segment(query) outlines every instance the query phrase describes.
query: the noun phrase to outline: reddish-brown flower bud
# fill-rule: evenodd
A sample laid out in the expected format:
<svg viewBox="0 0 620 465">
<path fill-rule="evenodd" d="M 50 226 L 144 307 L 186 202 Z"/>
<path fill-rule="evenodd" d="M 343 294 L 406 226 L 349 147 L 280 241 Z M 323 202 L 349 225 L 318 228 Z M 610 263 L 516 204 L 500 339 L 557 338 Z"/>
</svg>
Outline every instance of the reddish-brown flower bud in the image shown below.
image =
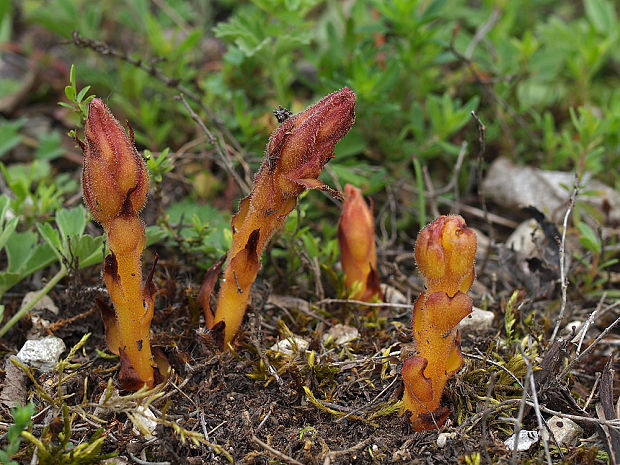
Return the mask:
<svg viewBox="0 0 620 465">
<path fill-rule="evenodd" d="M 85 201 L 94 218 L 101 223 L 107 223 L 119 214 L 124 205 L 138 212 L 144 205 L 148 191 L 148 175 L 145 163 L 135 149 L 131 127 L 128 135 L 100 98 L 96 98 L 90 101 L 85 131 L 86 140 L 83 146 L 84 154 L 83 187 Z"/>
<path fill-rule="evenodd" d="M 346 87 L 325 97 L 302 112 L 292 116 L 283 122 L 273 133 L 267 145 L 266 155 L 269 162 L 267 167 L 273 167 L 280 176 L 280 187 L 286 195 L 298 195 L 305 188 L 317 188 L 322 187 L 323 183 L 317 180 L 324 166 L 333 155 L 333 150 L 338 141 L 347 134 L 354 122 L 355 117 L 354 112 L 356 97 L 354 92 Z"/>
<path fill-rule="evenodd" d="M 338 226 L 338 240 L 344 274 L 347 288 L 351 289 L 357 282 L 360 289 L 350 298 L 367 301 L 382 297 L 376 270 L 377 266 L 377 261 L 373 218 L 371 210 L 363 199 L 361 190 L 347 183 L 345 187 L 345 200 Z"/>
</svg>

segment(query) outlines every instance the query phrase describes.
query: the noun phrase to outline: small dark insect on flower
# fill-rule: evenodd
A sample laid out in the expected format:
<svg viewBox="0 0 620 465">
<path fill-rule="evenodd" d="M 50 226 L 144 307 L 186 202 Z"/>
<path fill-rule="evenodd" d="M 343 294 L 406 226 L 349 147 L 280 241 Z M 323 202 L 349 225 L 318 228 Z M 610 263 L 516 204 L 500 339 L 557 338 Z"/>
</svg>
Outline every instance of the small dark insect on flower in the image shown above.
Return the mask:
<svg viewBox="0 0 620 465">
<path fill-rule="evenodd" d="M 289 118 L 293 114 L 292 111 L 279 105 L 276 109 L 273 110 L 273 113 L 277 120 L 279 124 L 280 124 Z"/>
<path fill-rule="evenodd" d="M 272 112 L 276 118 L 279 125 L 285 121 L 293 115 L 292 111 L 278 104 L 278 107 Z M 278 156 L 273 156 L 267 155 L 267 162 L 270 172 L 274 170 L 275 164 L 279 158 Z"/>
</svg>

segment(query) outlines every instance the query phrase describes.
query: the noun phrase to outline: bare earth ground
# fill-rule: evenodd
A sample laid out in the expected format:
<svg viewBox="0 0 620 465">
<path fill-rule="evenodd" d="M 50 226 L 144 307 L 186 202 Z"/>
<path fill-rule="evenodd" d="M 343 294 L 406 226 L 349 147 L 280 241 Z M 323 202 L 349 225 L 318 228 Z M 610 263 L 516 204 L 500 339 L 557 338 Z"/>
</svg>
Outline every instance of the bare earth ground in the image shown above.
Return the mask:
<svg viewBox="0 0 620 465">
<path fill-rule="evenodd" d="M 186 285 L 189 270 L 183 270 L 164 248 L 156 276 L 160 290 L 152 331 L 154 345 L 162 348 L 174 371 L 161 390 L 162 398 L 143 398 L 160 422 L 150 437 L 142 436 L 130 419 L 136 403 L 121 402 L 114 408 L 97 410 L 110 376 L 116 376 L 117 360 L 101 358 L 94 349 L 104 350 L 103 328 L 93 305 L 93 297 L 104 291 L 99 287 L 97 269 L 84 270 L 51 293 L 62 317 L 52 317 L 49 332 L 63 339 L 69 348 L 87 333 L 93 334 L 72 361 L 79 363 L 74 377 L 63 383 L 62 392 L 73 395 L 66 400 L 71 412 L 79 412 L 72 425 L 74 443 L 86 440 L 102 425 L 106 434 L 102 452 L 116 452 L 136 463 L 220 463 L 232 459 L 237 463 L 468 463 L 465 458 L 478 451 L 486 463 L 510 463 L 512 455 L 502 443 L 513 431 L 509 417 L 518 417 L 523 391 L 519 384 L 530 382 L 525 365 L 511 360 L 518 351 L 506 345 L 502 329 L 506 304 L 505 291 L 513 288 L 508 282 L 490 280 L 517 265 L 515 257 L 500 261 L 493 253 L 473 290 L 474 302 L 481 302 L 481 293 L 494 288 L 496 317 L 493 329 L 487 333 L 463 334 L 464 367 L 448 384 L 443 401 L 454 413 L 441 432 L 451 433 L 444 448 L 437 447 L 438 432 L 412 433 L 395 406 L 403 386 L 399 378 L 400 354 L 410 341 L 410 309 L 399 306 L 361 309 L 356 305 L 335 302 L 311 306 L 304 300 L 289 302 L 272 296 L 288 292 L 278 286 L 281 276 L 254 285 L 253 303 L 232 351 L 219 352 L 208 334 L 191 323 L 195 304 L 187 297 L 196 294 Z M 614 441 L 597 422 L 593 407 L 583 412 L 583 402 L 592 394 L 591 405 L 600 402 L 603 385 L 600 377 L 617 342 L 617 333 L 600 342 L 561 378 L 560 372 L 575 355 L 575 345 L 564 338 L 547 345 L 560 298 L 558 285 L 536 300 L 520 294 L 516 326 L 529 330 L 530 344 L 537 345 L 540 356 L 531 361 L 537 367 L 534 378 L 542 416 L 548 419 L 553 411 L 576 417 L 584 430 L 579 437 L 582 447 L 550 447 L 553 463 L 606 463 L 601 454 Z M 385 281 L 414 297 L 421 289 L 410 250 L 380 251 L 380 270 Z M 40 434 L 44 425 L 62 422 L 62 415 L 28 381 L 26 397 L 38 405 L 33 430 Z M 334 325 L 341 322 L 359 329 L 360 337 L 347 344 L 322 343 L 323 336 Z M 608 302 L 601 304 L 601 310 L 583 344 L 586 348 L 619 314 Z M 307 352 L 294 347 L 290 356 L 269 349 L 274 343 L 294 334 L 310 342 Z M 30 324 L 25 320 L 1 342 L 4 353 L 16 353 Z M 41 388 L 53 397 L 57 395 L 57 374 L 34 373 Z M 511 463 L 544 463 L 545 453 L 540 443 Z M 538 429 L 536 409 L 525 405 L 523 429 Z M 312 300 L 313 283 L 297 283 L 293 297 Z M 593 307 L 572 303 L 570 319 L 585 320 Z M 613 400 L 618 398 L 617 361 L 605 383 L 614 382 Z M 12 293 L 15 306 L 20 302 L 20 289 Z M 11 423 L 8 411 L 2 408 L 2 421 Z M 273 268 L 268 259 L 262 273 Z M 333 291 L 325 278 L 326 294 Z"/>
</svg>

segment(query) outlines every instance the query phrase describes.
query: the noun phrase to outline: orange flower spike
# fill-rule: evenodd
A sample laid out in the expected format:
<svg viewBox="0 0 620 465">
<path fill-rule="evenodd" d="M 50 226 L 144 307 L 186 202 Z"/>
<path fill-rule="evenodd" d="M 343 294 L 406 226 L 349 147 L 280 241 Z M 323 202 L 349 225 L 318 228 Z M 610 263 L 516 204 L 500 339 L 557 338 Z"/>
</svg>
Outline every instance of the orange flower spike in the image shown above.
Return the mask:
<svg viewBox="0 0 620 465">
<path fill-rule="evenodd" d="M 421 273 L 425 277 L 426 289 L 415 302 L 413 313 L 413 334 L 417 353 L 404 362 L 402 373 L 405 386 L 402 412 L 410 411 L 413 430 L 418 431 L 435 428 L 444 422 L 450 411 L 440 405 L 443 390 L 448 378 L 462 366 L 462 359 L 459 334 L 456 328 L 460 321 L 472 311 L 472 300 L 464 293 L 469 290 L 475 277 L 474 264 L 476 245 L 475 233 L 467 227 L 461 216 L 440 216 L 420 232 L 415 247 L 416 262 Z"/>
<path fill-rule="evenodd" d="M 305 189 L 314 188 L 327 191 L 338 197 L 342 197 L 317 179 L 326 163 L 332 158 L 335 145 L 349 131 L 354 121 L 355 94 L 348 88 L 344 88 L 325 97 L 302 112 L 292 116 L 281 123 L 271 136 L 266 149 L 266 158 L 255 179 L 254 187 L 250 195 L 241 201 L 238 212 L 232 219 L 233 243 L 229 252 L 215 315 L 205 315 L 212 328 L 219 324 L 224 324 L 224 344 L 231 341 L 241 324 L 248 300 L 250 287 L 256 278 L 260 266 L 259 257 L 273 233 L 281 227 L 289 213 L 296 207 L 298 197 Z"/>
<path fill-rule="evenodd" d="M 108 325 L 116 331 L 111 340 L 118 341 L 119 347 L 109 347 L 115 353 L 120 353 L 125 369 L 121 370 L 121 384 L 129 389 L 138 389 L 145 384 L 152 388 L 154 380 L 149 332 L 153 309 L 153 294 L 150 281 L 142 288 L 141 258 L 146 238 L 144 225 L 137 212 L 145 205 L 148 189 L 148 174 L 145 163 L 135 149 L 131 128 L 128 135 L 101 100 L 96 98 L 90 102 L 85 131 L 86 141 L 82 146 L 84 153 L 83 188 L 85 202 L 94 218 L 101 223 L 107 235 L 110 254 L 106 257 L 104 267 L 104 280 L 114 306 L 117 325 Z"/>
<path fill-rule="evenodd" d="M 383 298 L 376 269 L 377 263 L 373 213 L 364 200 L 361 190 L 347 183 L 345 187 L 345 200 L 338 226 L 338 242 L 341 255 L 341 260 L 347 288 L 351 289 L 356 282 L 361 284 L 361 288 L 351 298 L 358 300 L 369 301 Z"/>
<path fill-rule="evenodd" d="M 475 233 L 467 227 L 463 219 L 459 216 L 441 216 L 421 231 L 416 242 L 415 251 L 416 263 L 421 273 L 425 278 L 428 293 L 432 293 L 436 289 L 440 289 L 452 296 L 459 290 L 466 293 L 473 283 L 474 273 L 473 265 L 476 249 L 476 240 Z"/>
</svg>

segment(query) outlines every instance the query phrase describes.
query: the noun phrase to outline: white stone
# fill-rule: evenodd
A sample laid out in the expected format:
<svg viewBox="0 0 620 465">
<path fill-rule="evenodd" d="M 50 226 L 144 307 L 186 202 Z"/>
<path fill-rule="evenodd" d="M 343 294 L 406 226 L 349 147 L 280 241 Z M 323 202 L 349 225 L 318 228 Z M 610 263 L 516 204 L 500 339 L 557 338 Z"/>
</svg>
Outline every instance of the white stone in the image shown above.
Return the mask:
<svg viewBox="0 0 620 465">
<path fill-rule="evenodd" d="M 528 256 L 535 252 L 537 245 L 535 241 L 538 240 L 539 244 L 544 239 L 544 235 L 538 224 L 535 220 L 531 219 L 525 221 L 518 226 L 509 237 L 506 242 L 506 246 L 515 251 L 522 252 Z M 531 235 L 534 231 L 534 237 Z"/>
<path fill-rule="evenodd" d="M 567 446 L 573 444 L 578 437 L 583 433 L 583 429 L 572 420 L 553 415 L 547 422 L 550 430 L 558 443 Z M 544 436 L 548 435 L 545 429 Z"/>
<path fill-rule="evenodd" d="M 471 314 L 464 318 L 458 325 L 459 330 L 463 333 L 483 333 L 492 329 L 495 316 L 493 312 L 480 309 L 481 308 L 473 307 Z"/>
<path fill-rule="evenodd" d="M 383 293 L 385 302 L 389 303 L 398 304 L 405 304 L 409 303 L 406 296 L 400 291 L 394 287 L 386 284 L 381 284 L 380 287 Z"/>
<path fill-rule="evenodd" d="M 282 340 L 271 346 L 270 350 L 282 353 L 286 355 L 294 356 L 296 352 L 304 352 L 308 349 L 309 345 L 309 341 L 302 338 L 294 335 L 292 338 L 293 342 L 297 347 L 298 351 L 293 350 L 293 345 L 289 339 L 289 338 Z"/>
<path fill-rule="evenodd" d="M 157 426 L 156 416 L 154 414 L 149 408 L 140 405 L 131 411 L 130 417 L 136 431 L 136 433 L 140 433 L 145 434 L 145 438 L 149 439 L 155 435 L 155 430 Z"/>
<path fill-rule="evenodd" d="M 51 312 L 55 315 L 58 315 L 59 310 L 49 295 L 45 295 L 32 307 L 31 311 L 36 311 L 40 312 L 44 310 L 47 310 Z M 22 307 L 30 303 L 37 294 L 39 294 L 39 291 L 34 291 L 32 292 L 28 292 L 24 297 L 21 304 Z"/>
<path fill-rule="evenodd" d="M 436 443 L 439 448 L 444 448 L 449 440 L 455 439 L 457 435 L 458 434 L 454 432 L 450 433 L 444 432 L 439 434 L 437 438 Z"/>
<path fill-rule="evenodd" d="M 116 457 L 104 460 L 100 463 L 110 465 L 133 465 L 129 462 L 127 458 L 123 456 L 116 456 Z"/>
<path fill-rule="evenodd" d="M 518 451 L 524 451 L 530 449 L 533 445 L 537 443 L 539 439 L 539 435 L 537 431 L 519 430 L 519 438 L 517 446 Z M 509 451 L 513 451 L 515 446 L 515 436 L 514 434 L 504 441 L 505 446 Z"/>
<path fill-rule="evenodd" d="M 354 327 L 346 325 L 341 324 L 337 324 L 332 327 L 329 330 L 326 334 L 324 334 L 322 339 L 324 344 L 330 337 L 334 342 L 337 346 L 343 345 L 356 339 L 359 337 L 359 331 Z"/>
<path fill-rule="evenodd" d="M 574 182 L 574 172 L 548 171 L 526 166 L 521 166 L 514 164 L 506 158 L 500 156 L 492 163 L 482 184 L 483 191 L 489 199 L 500 205 L 509 208 L 519 208 L 530 205 L 549 215 L 551 221 L 560 222 L 566 210 L 566 204 L 571 192 L 566 187 L 571 190 Z M 609 220 L 612 224 L 620 221 L 620 194 L 617 190 L 591 178 L 593 174 L 585 172 L 580 182 L 582 193 L 579 198 L 580 202 L 586 202 L 599 210 L 608 209 Z"/>
<path fill-rule="evenodd" d="M 579 333 L 583 326 L 584 322 L 576 320 L 569 323 L 563 328 L 562 333 L 568 336 L 572 333 L 574 327 L 575 335 L 578 337 Z"/>
<path fill-rule="evenodd" d="M 66 347 L 62 339 L 52 336 L 48 336 L 38 340 L 27 340 L 17 355 L 17 357 L 21 362 L 44 372 L 48 372 L 52 370 L 58 362 L 60 356 Z"/>
</svg>

